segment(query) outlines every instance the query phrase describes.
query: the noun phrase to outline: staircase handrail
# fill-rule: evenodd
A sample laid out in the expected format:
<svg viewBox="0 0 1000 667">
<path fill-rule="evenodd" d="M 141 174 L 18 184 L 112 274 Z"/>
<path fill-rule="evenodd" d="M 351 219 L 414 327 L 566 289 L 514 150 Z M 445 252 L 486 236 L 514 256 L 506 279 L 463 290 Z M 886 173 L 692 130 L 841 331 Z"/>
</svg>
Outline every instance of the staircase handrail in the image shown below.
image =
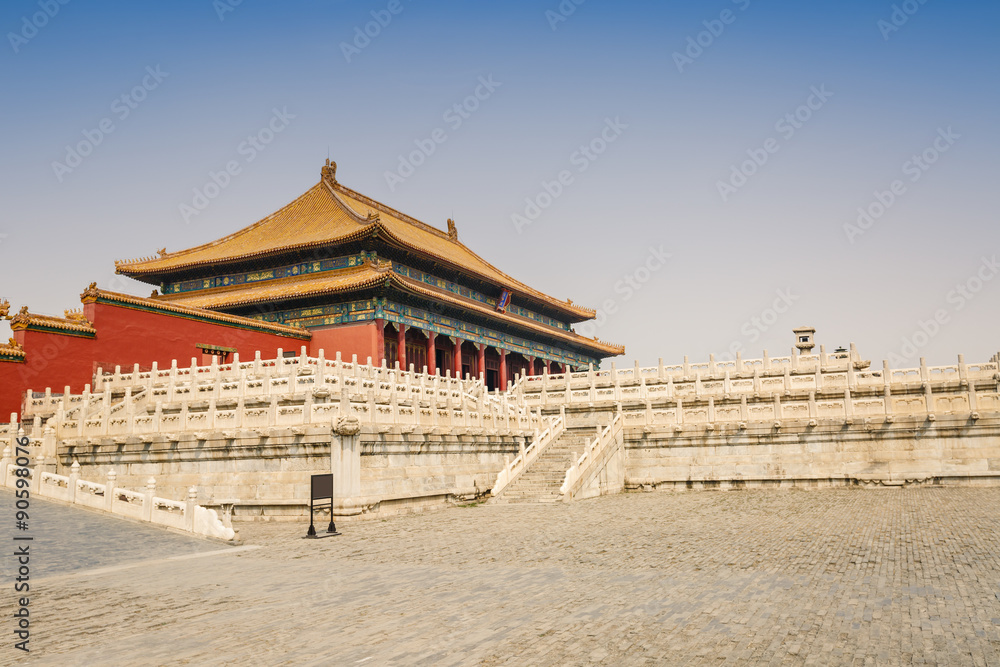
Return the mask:
<svg viewBox="0 0 1000 667">
<path fill-rule="evenodd" d="M 583 452 L 567 471 L 560 492 L 564 497 L 572 491 L 576 491 L 576 487 L 589 471 L 589 467 L 600 461 L 605 450 L 618 440 L 616 436 L 623 431 L 623 414 L 619 410 L 608 425 L 594 439 L 584 446 Z"/>
<path fill-rule="evenodd" d="M 491 496 L 497 498 L 512 482 L 516 480 L 545 449 L 562 434 L 565 429 L 565 416 L 559 416 L 554 419 L 550 418 L 548 427 L 534 438 L 531 444 L 513 460 L 508 463 L 498 474 L 497 479 L 491 491 Z"/>
</svg>

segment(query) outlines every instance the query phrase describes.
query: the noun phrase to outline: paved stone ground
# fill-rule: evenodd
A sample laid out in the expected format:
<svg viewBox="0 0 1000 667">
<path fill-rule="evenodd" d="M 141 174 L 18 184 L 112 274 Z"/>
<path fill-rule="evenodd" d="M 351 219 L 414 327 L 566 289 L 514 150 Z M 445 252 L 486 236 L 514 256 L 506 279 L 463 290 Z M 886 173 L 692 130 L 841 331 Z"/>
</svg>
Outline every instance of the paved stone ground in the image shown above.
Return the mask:
<svg viewBox="0 0 1000 667">
<path fill-rule="evenodd" d="M 629 494 L 566 505 L 474 506 L 341 527 L 345 535 L 317 541 L 300 540 L 305 525 L 243 524 L 242 537 L 259 548 L 175 561 L 161 559 L 103 574 L 76 573 L 40 580 L 33 589 L 33 662 L 40 664 L 376 665 L 779 664 L 1000 664 L 1000 488 L 919 489 L 762 491 Z M 7 638 L 0 654 L 8 664 L 18 659 Z M 0 598 L 2 617 L 10 619 L 12 593 Z"/>
<path fill-rule="evenodd" d="M 114 566 L 156 558 L 170 557 L 219 549 L 219 544 L 143 524 L 31 497 L 29 509 L 29 529 L 26 534 L 31 536 L 31 575 L 38 577 L 46 577 L 78 571 Z M 14 534 L 21 534 L 14 526 L 16 496 L 10 489 L 0 489 L 0 505 L 4 539 L 9 545 Z M 17 565 L 12 558 L 1 558 L 0 563 L 0 576 L 5 585 L 14 575 Z"/>
</svg>

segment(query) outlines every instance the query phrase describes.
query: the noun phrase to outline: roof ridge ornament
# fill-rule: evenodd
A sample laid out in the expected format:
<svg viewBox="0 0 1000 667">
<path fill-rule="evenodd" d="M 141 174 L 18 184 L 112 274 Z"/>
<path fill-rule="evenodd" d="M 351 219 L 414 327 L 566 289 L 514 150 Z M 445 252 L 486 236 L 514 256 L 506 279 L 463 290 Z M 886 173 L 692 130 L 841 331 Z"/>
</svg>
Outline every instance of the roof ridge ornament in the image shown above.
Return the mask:
<svg viewBox="0 0 1000 667">
<path fill-rule="evenodd" d="M 10 305 L 9 301 L 5 298 L 0 300 L 0 318 L 7 318 L 8 316 Z"/>
<path fill-rule="evenodd" d="M 12 328 L 16 325 L 26 325 L 30 323 L 31 316 L 27 305 L 24 305 L 17 314 L 10 318 Z"/>
<path fill-rule="evenodd" d="M 100 291 L 98 290 L 96 282 L 92 282 L 84 292 L 80 295 L 81 301 L 85 303 L 89 301 L 96 301 L 100 295 Z"/>
<path fill-rule="evenodd" d="M 458 241 L 458 234 L 456 225 L 455 221 L 451 218 L 447 219 L 448 237 L 453 241 Z"/>
<path fill-rule="evenodd" d="M 337 164 L 328 158 L 327 157 L 325 165 L 321 169 L 321 180 L 325 180 L 333 184 L 337 182 L 336 177 Z"/>
<path fill-rule="evenodd" d="M 84 315 L 82 308 L 78 309 L 68 309 L 64 310 L 64 319 L 89 327 L 93 325 Z"/>
</svg>

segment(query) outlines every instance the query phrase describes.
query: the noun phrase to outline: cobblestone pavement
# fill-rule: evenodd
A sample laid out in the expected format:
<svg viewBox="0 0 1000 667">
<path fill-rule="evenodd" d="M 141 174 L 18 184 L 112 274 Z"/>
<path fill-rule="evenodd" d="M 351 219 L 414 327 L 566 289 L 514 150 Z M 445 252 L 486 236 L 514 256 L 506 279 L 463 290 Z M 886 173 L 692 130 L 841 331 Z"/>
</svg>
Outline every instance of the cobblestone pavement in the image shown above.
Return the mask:
<svg viewBox="0 0 1000 667">
<path fill-rule="evenodd" d="M 100 574 L 79 573 L 38 581 L 32 588 L 32 657 L 37 664 L 379 665 L 776 664 L 1000 664 L 1000 489 L 978 488 L 874 490 L 753 491 L 631 494 L 564 505 L 473 506 L 372 522 L 340 525 L 343 536 L 313 541 L 301 539 L 305 524 L 243 524 L 242 538 L 262 547 L 181 561 L 152 560 L 141 566 Z M 18 659 L 8 638 L 2 654 L 8 664 Z M 9 624 L 12 592 L 2 598 L 2 614 Z"/>
<path fill-rule="evenodd" d="M 148 525 L 32 497 L 30 501 L 28 531 L 23 534 L 31 535 L 31 577 L 46 577 L 97 568 L 110 567 L 155 558 L 163 558 L 219 549 L 220 544 L 164 530 Z M 11 490 L 3 489 L 0 493 L 5 541 L 10 544 L 15 533 L 21 533 L 14 526 L 16 496 Z M 3 586 L 13 578 L 17 565 L 13 558 L 2 558 L 0 562 L 0 575 L 3 579 Z"/>
</svg>

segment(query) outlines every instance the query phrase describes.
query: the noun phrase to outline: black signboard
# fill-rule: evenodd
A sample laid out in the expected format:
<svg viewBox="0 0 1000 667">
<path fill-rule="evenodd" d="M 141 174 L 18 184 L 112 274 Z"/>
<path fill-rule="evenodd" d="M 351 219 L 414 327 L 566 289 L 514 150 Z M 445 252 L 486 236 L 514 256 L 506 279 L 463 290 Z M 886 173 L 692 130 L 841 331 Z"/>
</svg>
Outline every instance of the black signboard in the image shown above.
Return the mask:
<svg viewBox="0 0 1000 667">
<path fill-rule="evenodd" d="M 327 537 L 341 534 L 336 529 L 333 517 L 333 475 L 329 474 L 311 475 L 310 492 L 310 524 L 306 538 L 312 538 Z M 323 509 L 325 506 L 330 512 L 330 520 L 327 532 L 318 536 L 314 526 L 313 516 L 316 509 Z M 316 501 L 326 501 L 318 503 Z"/>
</svg>

